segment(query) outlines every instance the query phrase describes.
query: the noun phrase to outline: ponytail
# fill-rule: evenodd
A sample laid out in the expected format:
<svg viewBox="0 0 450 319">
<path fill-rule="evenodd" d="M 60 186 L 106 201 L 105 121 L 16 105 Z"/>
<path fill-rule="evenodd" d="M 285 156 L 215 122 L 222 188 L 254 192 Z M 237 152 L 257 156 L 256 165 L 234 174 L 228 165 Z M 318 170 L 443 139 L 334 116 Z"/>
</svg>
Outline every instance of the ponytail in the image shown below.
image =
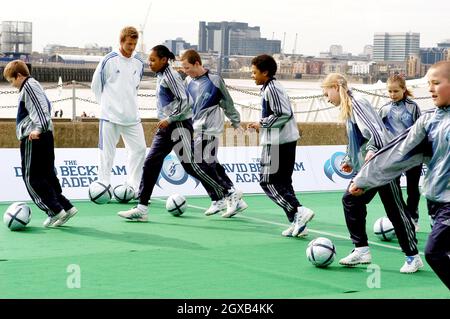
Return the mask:
<svg viewBox="0 0 450 319">
<path fill-rule="evenodd" d="M 349 92 L 347 81 L 343 75 L 336 73 L 330 73 L 323 82 L 322 87 L 332 87 L 337 86 L 339 90 L 340 100 L 340 119 L 345 121 L 351 117 L 352 113 L 352 103 L 351 98 L 348 92 Z"/>
<path fill-rule="evenodd" d="M 160 58 L 166 58 L 173 61 L 175 60 L 175 56 L 166 46 L 162 45 L 158 45 L 152 48 L 152 50 L 156 52 L 157 56 Z"/>
</svg>

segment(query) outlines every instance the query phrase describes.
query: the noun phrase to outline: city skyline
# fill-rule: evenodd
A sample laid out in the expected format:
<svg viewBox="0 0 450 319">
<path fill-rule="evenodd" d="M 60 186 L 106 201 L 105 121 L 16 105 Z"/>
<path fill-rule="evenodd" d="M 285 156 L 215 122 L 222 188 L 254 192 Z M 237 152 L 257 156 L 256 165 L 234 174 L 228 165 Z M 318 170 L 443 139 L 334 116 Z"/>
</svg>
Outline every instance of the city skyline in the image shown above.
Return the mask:
<svg viewBox="0 0 450 319">
<path fill-rule="evenodd" d="M 282 47 L 286 53 L 293 53 L 295 37 L 297 33 L 296 53 L 318 56 L 320 52 L 328 51 L 331 45 L 336 44 L 342 45 L 344 51 L 357 55 L 362 52 L 365 45 L 373 45 L 374 34 L 378 32 L 413 32 L 420 33 L 420 47 L 434 47 L 439 42 L 450 38 L 450 33 L 446 16 L 450 9 L 450 3 L 433 1 L 428 1 L 426 7 L 421 0 L 411 0 L 406 4 L 402 1 L 379 0 L 375 3 L 370 3 L 348 0 L 335 1 L 327 0 L 312 2 L 285 0 L 277 0 L 276 5 L 271 1 L 260 1 L 250 0 L 246 2 L 231 0 L 226 2 L 213 0 L 200 0 L 190 3 L 176 0 L 169 6 L 161 2 L 138 0 L 131 0 L 126 3 L 117 0 L 103 1 L 92 1 L 80 0 L 75 7 L 63 1 L 45 0 L 22 0 L 20 11 L 1 12 L 0 21 L 31 21 L 33 25 L 33 51 L 41 52 L 46 45 L 53 44 L 82 47 L 90 43 L 106 46 L 118 47 L 118 34 L 123 26 L 132 25 L 138 28 L 143 24 L 148 7 L 152 5 L 144 33 L 144 43 L 147 51 L 153 46 L 178 37 L 193 44 L 198 44 L 198 21 L 214 22 L 231 21 L 248 23 L 250 27 L 260 26 L 262 38 L 282 40 Z M 286 32 L 286 40 L 284 44 L 284 32 Z"/>
</svg>

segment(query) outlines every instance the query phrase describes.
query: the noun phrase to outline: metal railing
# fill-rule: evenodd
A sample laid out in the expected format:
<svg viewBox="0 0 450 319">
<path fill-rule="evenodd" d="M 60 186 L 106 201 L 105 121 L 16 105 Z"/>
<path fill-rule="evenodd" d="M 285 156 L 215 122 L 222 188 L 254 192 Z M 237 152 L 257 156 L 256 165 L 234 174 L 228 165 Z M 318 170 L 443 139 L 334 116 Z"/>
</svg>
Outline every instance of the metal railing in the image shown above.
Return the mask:
<svg viewBox="0 0 450 319">
<path fill-rule="evenodd" d="M 294 114 L 299 115 L 306 115 L 304 121 L 316 121 L 320 112 L 336 109 L 336 107 L 330 105 L 322 94 L 316 95 L 292 96 L 290 99 L 293 105 Z M 63 102 L 71 100 L 71 119 L 74 121 L 78 120 L 77 113 L 77 101 L 92 104 L 98 104 L 94 99 L 77 96 L 77 88 L 90 88 L 90 84 L 74 81 L 67 82 L 43 87 L 46 90 L 58 89 L 60 93 L 65 88 L 71 88 L 71 96 L 67 97 L 54 99 L 50 101 L 53 105 Z M 242 112 L 246 112 L 249 118 L 257 112 L 257 118 L 260 114 L 261 110 L 259 98 L 261 93 L 243 89 L 230 85 L 226 85 L 230 92 L 235 92 L 250 96 L 256 101 L 246 104 L 237 102 L 233 103 L 240 108 Z M 389 100 L 389 96 L 381 93 L 382 89 L 377 89 L 373 91 L 364 90 L 352 87 L 352 90 L 361 94 L 365 95 L 371 104 L 377 109 L 383 105 Z M 141 93 L 145 90 L 140 90 L 137 97 L 146 98 L 155 98 L 155 93 Z M 0 90 L 0 99 L 2 95 L 12 95 L 20 93 L 16 90 Z M 138 107 L 142 111 L 155 111 L 157 107 Z M 0 105 L 0 109 L 8 109 L 17 108 L 17 105 Z M 414 100 L 422 100 L 431 99 L 430 97 L 415 97 Z M 245 116 L 242 120 L 246 121 Z"/>
</svg>

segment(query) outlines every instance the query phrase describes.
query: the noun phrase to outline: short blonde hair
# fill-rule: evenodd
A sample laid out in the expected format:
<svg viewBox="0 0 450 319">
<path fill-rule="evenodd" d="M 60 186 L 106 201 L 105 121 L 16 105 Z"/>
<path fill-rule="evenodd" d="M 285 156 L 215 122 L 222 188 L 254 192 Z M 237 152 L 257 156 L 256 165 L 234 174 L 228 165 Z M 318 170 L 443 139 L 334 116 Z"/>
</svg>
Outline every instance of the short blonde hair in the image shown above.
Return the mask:
<svg viewBox="0 0 450 319">
<path fill-rule="evenodd" d="M 7 64 L 3 72 L 3 75 L 5 79 L 12 78 L 16 79 L 19 73 L 20 74 L 24 76 L 30 76 L 30 72 L 28 67 L 24 61 L 20 60 L 13 60 Z"/>
<path fill-rule="evenodd" d="M 126 38 L 129 37 L 136 40 L 139 38 L 139 34 L 136 28 L 132 26 L 126 26 L 121 30 L 120 37 L 120 43 L 125 42 Z"/>
<path fill-rule="evenodd" d="M 450 81 L 450 61 L 439 61 L 431 66 L 429 69 L 429 70 L 434 69 L 440 69 L 444 74 L 448 81 Z"/>
<path fill-rule="evenodd" d="M 348 93 L 348 84 L 346 78 L 342 74 L 336 73 L 329 73 L 326 77 L 322 83 L 321 87 L 324 88 L 338 87 L 339 89 L 341 111 L 340 116 L 341 120 L 346 120 L 350 118 L 352 113 L 352 104 L 351 99 Z"/>
</svg>

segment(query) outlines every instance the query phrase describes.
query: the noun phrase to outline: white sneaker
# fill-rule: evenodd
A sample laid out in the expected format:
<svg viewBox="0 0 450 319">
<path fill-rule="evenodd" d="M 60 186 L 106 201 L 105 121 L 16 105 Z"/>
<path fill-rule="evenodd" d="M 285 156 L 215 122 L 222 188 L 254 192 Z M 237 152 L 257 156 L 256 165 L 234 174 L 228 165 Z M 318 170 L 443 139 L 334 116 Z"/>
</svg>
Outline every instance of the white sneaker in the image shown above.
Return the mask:
<svg viewBox="0 0 450 319">
<path fill-rule="evenodd" d="M 43 226 L 46 227 L 56 227 L 59 226 L 54 224 L 59 221 L 61 219 L 66 218 L 67 213 L 63 210 L 61 212 L 56 215 L 52 217 L 48 216 L 46 220 L 43 222 Z"/>
<path fill-rule="evenodd" d="M 403 266 L 401 267 L 400 272 L 403 273 L 414 273 L 424 266 L 423 262 L 419 254 L 418 254 L 414 256 L 406 256 L 406 260 Z"/>
<path fill-rule="evenodd" d="M 131 209 L 126 211 L 120 211 L 118 212 L 118 216 L 133 221 L 147 222 L 148 220 L 148 213 L 142 210 L 137 207 L 135 207 Z"/>
<path fill-rule="evenodd" d="M 293 221 L 294 228 L 292 232 L 292 236 L 295 237 L 297 236 L 310 220 L 312 220 L 315 214 L 314 213 L 311 209 L 307 208 L 308 207 L 300 206 L 302 207 L 298 207 L 297 212 L 294 217 L 294 223 Z"/>
<path fill-rule="evenodd" d="M 221 212 L 227 209 L 227 203 L 225 199 L 226 198 L 224 198 L 217 201 L 212 201 L 211 206 L 206 210 L 204 214 L 207 216 L 213 215 L 217 213 Z"/>
<path fill-rule="evenodd" d="M 78 213 L 78 209 L 77 208 L 73 206 L 71 209 L 67 210 L 65 216 L 61 218 L 55 222 L 54 222 L 53 226 L 56 227 L 60 226 L 64 224 L 71 218 Z"/>
<path fill-rule="evenodd" d="M 240 199 L 242 198 L 242 192 L 237 190 L 227 196 L 226 198 L 227 200 L 227 211 L 222 214 L 221 216 L 225 218 L 229 218 L 244 210 L 249 207 L 248 205 L 244 200 Z"/>
<path fill-rule="evenodd" d="M 362 252 L 358 249 L 354 249 L 347 257 L 343 258 L 339 261 L 339 264 L 347 266 L 355 266 L 359 264 L 370 264 L 372 259 L 371 255 L 370 250 L 365 251 L 367 252 Z"/>
<path fill-rule="evenodd" d="M 293 231 L 295 226 L 293 222 L 291 225 L 291 226 L 282 232 L 282 236 L 289 237 L 293 237 L 292 234 Z M 297 236 L 298 237 L 306 237 L 308 234 L 308 230 L 306 226 L 306 224 L 302 230 L 301 228 Z"/>
</svg>

